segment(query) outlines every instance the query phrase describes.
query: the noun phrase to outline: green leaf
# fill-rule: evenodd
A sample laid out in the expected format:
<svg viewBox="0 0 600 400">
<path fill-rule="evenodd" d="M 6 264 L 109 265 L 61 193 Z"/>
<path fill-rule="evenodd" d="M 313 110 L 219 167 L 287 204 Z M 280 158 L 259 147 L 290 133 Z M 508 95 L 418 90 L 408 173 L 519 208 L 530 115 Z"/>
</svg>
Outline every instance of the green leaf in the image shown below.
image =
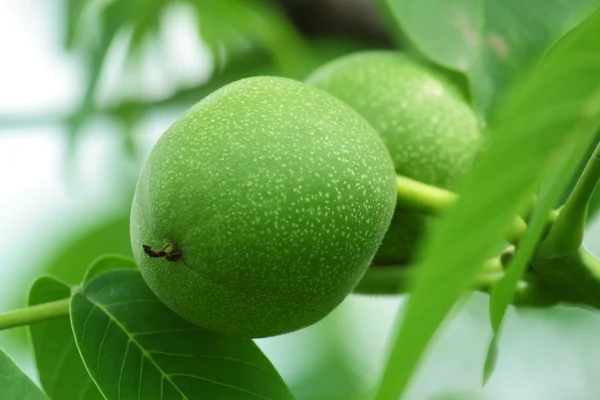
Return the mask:
<svg viewBox="0 0 600 400">
<path fill-rule="evenodd" d="M 577 142 L 589 143 L 600 118 L 600 45 L 597 39 L 600 35 L 600 10 L 596 10 L 593 15 L 561 41 L 536 69 L 532 70 L 514 90 L 492 123 L 492 133 L 489 145 L 461 187 L 459 199 L 432 231 L 430 239 L 425 245 L 413 288 L 379 390 L 378 400 L 396 399 L 405 389 L 433 335 L 487 258 L 494 254 L 503 243 L 503 236 L 510 222 L 526 203 L 530 194 L 539 186 L 541 177 L 548 175 L 560 163 L 563 152 Z"/>
<path fill-rule="evenodd" d="M 537 203 L 528 228 L 507 268 L 505 275 L 492 290 L 490 300 L 490 318 L 493 334 L 485 361 L 483 375 L 483 383 L 485 384 L 492 374 L 495 368 L 497 357 L 499 338 L 502 322 L 508 307 L 515 294 L 517 285 L 527 268 L 547 225 L 548 216 L 553 204 L 559 196 L 561 188 L 565 186 L 569 176 L 562 173 L 566 170 L 557 169 L 555 177 L 546 184 Z"/>
<path fill-rule="evenodd" d="M 73 296 L 71 303 L 71 319 L 77 345 L 87 368 L 103 394 L 108 400 L 125 399 L 194 399 L 198 398 L 235 400 L 240 399 L 292 399 L 292 395 L 280 376 L 268 360 L 251 340 L 228 338 L 206 331 L 176 315 L 154 296 L 137 271 L 125 270 L 116 270 L 106 272 L 94 278 L 78 293 Z"/>
<path fill-rule="evenodd" d="M 83 364 L 75 343 L 69 319 L 65 318 L 30 325 L 29 329 L 34 350 L 35 361 L 40 382 L 46 393 L 54 400 L 104 400 L 102 396 L 91 379 Z M 67 284 L 50 277 L 41 277 L 34 283 L 29 294 L 29 305 L 41 304 L 70 297 L 72 289 Z"/>
<path fill-rule="evenodd" d="M 494 334 L 487 351 L 486 358 L 484 365 L 483 378 L 483 385 L 487 382 L 491 376 L 495 368 L 497 362 L 498 354 L 498 337 Z"/>
<path fill-rule="evenodd" d="M 47 398 L 43 393 L 27 376 L 24 372 L 19 369 L 12 359 L 1 350 L 0 351 L 0 387 L 2 398 L 7 399 L 32 400 L 46 400 Z"/>
<path fill-rule="evenodd" d="M 129 258 L 114 254 L 105 254 L 94 260 L 88 269 L 83 279 L 82 285 L 85 285 L 97 276 L 98 276 L 105 272 L 113 270 L 136 270 L 137 266 L 133 260 Z"/>
<path fill-rule="evenodd" d="M 387 0 L 396 19 L 416 47 L 428 57 L 443 66 L 463 72 L 468 76 L 475 105 L 482 115 L 489 116 L 506 89 L 524 68 L 528 67 L 555 42 L 584 18 L 598 5 L 598 0 L 454 0 Z"/>
<path fill-rule="evenodd" d="M 591 146 L 588 147 L 586 154 L 578 165 L 577 171 L 572 178 L 557 205 L 558 206 L 563 205 L 574 188 L 580 176 L 583 172 L 589 160 L 592 156 L 597 146 L 600 146 L 600 129 L 598 129 L 594 140 Z M 600 190 L 595 190 L 588 204 L 587 221 L 588 225 L 593 220 L 600 208 Z"/>
</svg>

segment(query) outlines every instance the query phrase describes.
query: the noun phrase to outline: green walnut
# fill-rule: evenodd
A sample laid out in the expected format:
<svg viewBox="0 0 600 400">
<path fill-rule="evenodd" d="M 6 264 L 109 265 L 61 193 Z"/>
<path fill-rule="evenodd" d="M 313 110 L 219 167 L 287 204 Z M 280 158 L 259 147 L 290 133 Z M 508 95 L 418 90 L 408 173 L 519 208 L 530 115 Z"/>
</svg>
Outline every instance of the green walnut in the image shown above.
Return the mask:
<svg viewBox="0 0 600 400">
<path fill-rule="evenodd" d="M 397 52 L 389 51 L 368 51 L 345 56 L 320 67 L 307 78 L 306 83 L 331 93 L 357 110 L 380 134 L 392 157 L 397 173 L 424 183 L 451 190 L 455 184 L 471 167 L 480 143 L 479 119 L 456 88 L 439 74 Z M 425 215 L 403 207 L 399 201 L 390 228 L 374 260 L 375 264 L 406 264 L 414 258 L 415 251 L 432 220 Z"/>
<path fill-rule="evenodd" d="M 265 337 L 294 331 L 317 322 L 335 308 L 352 290 L 368 268 L 390 224 L 396 201 L 395 173 L 391 157 L 376 131 L 353 109 L 328 93 L 293 80 L 273 77 L 255 77 L 241 80 L 217 90 L 180 116 L 158 140 L 145 163 L 138 181 L 131 211 L 131 239 L 134 256 L 144 279 L 159 299 L 178 314 L 206 329 L 237 337 Z"/>
</svg>

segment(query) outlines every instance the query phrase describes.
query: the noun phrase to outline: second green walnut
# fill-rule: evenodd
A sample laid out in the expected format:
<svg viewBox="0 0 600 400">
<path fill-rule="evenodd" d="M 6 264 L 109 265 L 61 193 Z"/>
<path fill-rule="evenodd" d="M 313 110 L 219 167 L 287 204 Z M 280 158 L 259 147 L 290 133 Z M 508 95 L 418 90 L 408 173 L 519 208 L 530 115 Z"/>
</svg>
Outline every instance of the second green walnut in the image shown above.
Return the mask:
<svg viewBox="0 0 600 400">
<path fill-rule="evenodd" d="M 369 51 L 344 56 L 320 67 L 307 78 L 307 83 L 329 92 L 353 107 L 379 132 L 391 155 L 397 173 L 424 183 L 451 190 L 457 181 L 470 169 L 480 145 L 480 130 L 477 116 L 456 88 L 441 75 L 397 52 L 389 51 Z M 396 208 L 391 225 L 374 260 L 374 264 L 404 264 L 411 261 L 431 219 L 423 213 L 403 208 L 400 202 Z"/>
</svg>

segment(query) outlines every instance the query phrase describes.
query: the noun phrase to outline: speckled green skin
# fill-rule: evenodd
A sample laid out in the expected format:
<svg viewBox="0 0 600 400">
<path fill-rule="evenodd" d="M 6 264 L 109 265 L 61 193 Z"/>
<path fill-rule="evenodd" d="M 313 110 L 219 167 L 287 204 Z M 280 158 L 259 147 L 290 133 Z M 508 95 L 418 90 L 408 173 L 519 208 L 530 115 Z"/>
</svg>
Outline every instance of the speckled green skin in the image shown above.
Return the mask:
<svg viewBox="0 0 600 400">
<path fill-rule="evenodd" d="M 480 137 L 476 115 L 454 87 L 442 77 L 398 53 L 390 51 L 368 51 L 345 56 L 322 66 L 307 78 L 307 83 L 325 90 L 346 102 L 366 118 L 380 134 L 391 154 L 397 173 L 428 184 L 448 189 L 470 168 L 479 145 Z M 426 215 L 397 206 L 390 228 L 375 258 L 376 264 L 390 264 L 407 263 L 413 258 L 415 249 L 431 221 Z"/>
<path fill-rule="evenodd" d="M 161 137 L 149 155 L 138 182 L 131 213 L 131 237 L 134 256 L 145 280 L 158 297 L 177 313 L 202 327 L 228 335 L 243 337 L 265 337 L 293 331 L 314 323 L 332 311 L 351 291 L 367 269 L 390 223 L 395 205 L 395 173 L 391 158 L 379 136 L 359 114 L 333 96 L 300 82 L 282 78 L 254 77 L 233 83 L 211 94 L 182 115 Z M 180 250 L 183 256 L 177 261 L 148 257 L 141 247 L 145 244 L 157 249 L 170 241 Z"/>
</svg>

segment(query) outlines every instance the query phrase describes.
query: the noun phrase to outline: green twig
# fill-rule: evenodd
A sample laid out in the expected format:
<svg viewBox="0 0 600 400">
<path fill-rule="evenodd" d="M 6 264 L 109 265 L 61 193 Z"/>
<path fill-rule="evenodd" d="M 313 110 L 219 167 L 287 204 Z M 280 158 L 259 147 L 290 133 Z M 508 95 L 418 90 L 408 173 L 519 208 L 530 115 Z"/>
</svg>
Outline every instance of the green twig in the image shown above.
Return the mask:
<svg viewBox="0 0 600 400">
<path fill-rule="evenodd" d="M 395 295 L 408 293 L 415 268 L 411 265 L 394 265 L 392 266 L 371 266 L 353 292 L 359 294 L 382 295 Z M 491 259 L 486 262 L 472 284 L 470 289 L 488 293 L 493 285 L 494 285 L 504 276 L 504 272 L 500 256 Z"/>
<path fill-rule="evenodd" d="M 434 186 L 428 185 L 406 177 L 401 176 L 397 176 L 397 187 L 398 203 L 410 209 L 412 209 L 430 214 L 437 214 L 446 209 L 455 202 L 458 196 L 451 192 Z"/>
<path fill-rule="evenodd" d="M 402 176 L 397 176 L 397 197 L 398 204 L 410 209 L 421 211 L 428 214 L 439 214 L 445 210 L 450 206 L 458 199 L 458 195 L 452 192 L 433 186 Z M 521 217 L 515 216 L 508 230 L 506 239 L 511 243 L 517 243 L 527 229 L 527 225 Z"/>
<path fill-rule="evenodd" d="M 596 148 L 574 188 L 567 199 L 550 230 L 547 237 L 540 247 L 541 253 L 544 257 L 552 258 L 564 256 L 577 252 L 582 243 L 586 224 L 588 205 L 600 178 L 600 143 Z"/>
<path fill-rule="evenodd" d="M 10 311 L 0 315 L 0 330 L 23 326 L 67 316 L 68 316 L 69 312 L 70 297 L 61 300 L 45 303 L 24 308 Z"/>
</svg>

